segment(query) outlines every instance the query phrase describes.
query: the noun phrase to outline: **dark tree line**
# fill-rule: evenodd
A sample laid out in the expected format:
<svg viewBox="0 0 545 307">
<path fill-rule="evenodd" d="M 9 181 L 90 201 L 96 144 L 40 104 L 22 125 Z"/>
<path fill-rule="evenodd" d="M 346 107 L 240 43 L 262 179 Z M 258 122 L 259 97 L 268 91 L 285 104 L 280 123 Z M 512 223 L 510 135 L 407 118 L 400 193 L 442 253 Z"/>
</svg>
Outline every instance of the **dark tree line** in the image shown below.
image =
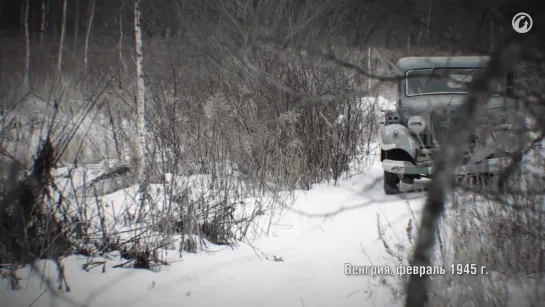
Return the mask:
<svg viewBox="0 0 545 307">
<path fill-rule="evenodd" d="M 483 0 L 479 1 L 399 0 L 382 1 L 372 0 L 363 1 L 351 0 L 302 0 L 296 1 L 274 0 L 229 0 L 225 1 L 205 0 L 186 0 L 182 1 L 168 0 L 154 1 L 143 1 L 143 26 L 148 37 L 165 35 L 167 31 L 171 34 L 183 37 L 184 33 L 194 30 L 195 25 L 220 24 L 226 17 L 226 12 L 237 14 L 235 20 L 241 24 L 270 24 L 275 19 L 280 18 L 280 27 L 288 26 L 287 17 L 296 16 L 311 6 L 321 8 L 320 16 L 314 16 L 313 26 L 317 32 L 333 34 L 344 37 L 354 46 L 365 46 L 369 43 L 387 48 L 402 49 L 409 45 L 437 49 L 451 49 L 453 43 L 444 37 L 461 40 L 472 48 L 488 50 L 492 39 L 497 38 L 511 27 L 511 17 L 516 13 L 522 11 L 531 13 L 541 11 L 544 5 L 535 1 L 515 1 L 507 0 L 497 1 Z M 97 0 L 96 7 L 94 34 L 100 36 L 116 36 L 121 10 L 129 31 L 131 21 L 130 0 L 119 0 L 115 1 Z M 47 34 L 55 34 L 59 31 L 62 18 L 62 0 L 30 0 L 30 13 L 29 20 L 31 32 L 36 33 L 40 31 L 42 7 L 45 3 L 46 13 Z M 24 30 L 24 11 L 25 1 L 1 0 L 0 5 L 0 29 L 6 34 L 16 35 Z M 72 0 L 68 2 L 67 26 L 69 32 L 73 32 L 75 27 L 84 30 L 87 26 L 90 0 Z M 280 2 L 283 10 L 276 9 Z"/>
</svg>

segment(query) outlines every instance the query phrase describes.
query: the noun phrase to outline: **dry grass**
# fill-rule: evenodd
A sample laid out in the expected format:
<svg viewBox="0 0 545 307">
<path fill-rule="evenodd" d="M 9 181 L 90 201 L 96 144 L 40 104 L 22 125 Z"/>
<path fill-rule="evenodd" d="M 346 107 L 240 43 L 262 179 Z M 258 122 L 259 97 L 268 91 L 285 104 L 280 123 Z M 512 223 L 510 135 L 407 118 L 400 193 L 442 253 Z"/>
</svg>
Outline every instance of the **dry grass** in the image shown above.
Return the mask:
<svg viewBox="0 0 545 307">
<path fill-rule="evenodd" d="M 543 184 L 542 171 L 542 149 L 536 147 L 528 152 L 519 171 L 509 184 L 511 194 L 480 193 L 474 185 L 464 185 L 451 196 L 448 209 L 438 229 L 434 265 L 447 269 L 447 275 L 433 275 L 429 297 L 430 306 L 541 306 L 545 300 L 543 284 L 544 260 L 543 213 L 542 209 L 543 197 L 539 187 Z M 413 248 L 414 239 L 418 226 L 418 220 L 412 217 L 406 226 L 404 239 L 394 242 L 382 235 L 386 251 L 394 265 L 402 264 L 407 265 Z M 386 284 L 397 299 L 403 299 L 408 276 L 385 279 Z M 464 272 L 452 275 L 449 267 L 452 265 L 478 269 L 476 274 Z M 398 231 L 388 227 L 379 226 L 379 233 Z"/>
<path fill-rule="evenodd" d="M 309 188 L 313 183 L 339 179 L 356 159 L 365 158 L 378 127 L 375 105 L 364 105 L 355 97 L 347 97 L 336 103 L 305 105 L 253 73 L 224 44 L 203 39 L 192 42 L 160 39 L 146 42 L 147 121 L 149 132 L 149 155 L 147 163 L 151 186 L 145 221 L 136 224 L 135 217 L 139 196 L 133 176 L 133 153 L 136 145 L 134 89 L 131 40 L 127 40 L 120 60 L 116 42 L 91 40 L 89 68 L 83 69 L 82 48 L 74 50 L 69 42 L 66 46 L 62 74 L 56 75 L 54 53 L 57 37 L 46 37 L 42 47 L 36 38 L 32 41 L 31 78 L 31 94 L 23 90 L 22 74 L 23 58 L 14 56 L 24 50 L 24 43 L 6 38 L 0 58 L 3 64 L 0 74 L 2 117 L 0 136 L 0 147 L 5 157 L 1 167 L 5 172 L 0 221 L 8 220 L 13 208 L 25 204 L 29 210 L 19 222 L 2 226 L 7 234 L 13 229 L 34 229 L 29 240 L 16 231 L 14 236 L 2 237 L 1 262 L 14 264 L 9 271 L 15 276 L 19 267 L 41 259 L 54 259 L 62 276 L 62 257 L 75 253 L 89 256 L 91 266 L 94 258 L 114 250 L 121 251 L 129 266 L 152 268 L 165 262 L 161 255 L 165 249 L 177 249 L 181 252 L 197 252 L 209 243 L 235 245 L 240 241 L 249 242 L 266 234 L 271 218 L 288 200 L 281 191 Z M 248 53 L 249 58 L 259 69 L 304 94 L 337 96 L 364 83 L 360 76 L 295 52 L 285 56 L 265 50 L 255 50 Z M 24 181 L 13 180 L 12 166 L 18 166 L 17 174 L 32 169 L 44 140 L 49 140 L 53 147 L 55 164 L 43 172 L 43 186 L 29 199 L 22 199 L 10 193 Z M 109 200 L 111 196 L 123 193 L 125 199 L 120 203 Z M 13 244 L 24 247 L 16 254 L 8 252 Z M 356 59 L 365 57 L 353 51 L 346 56 Z M 36 218 L 46 223 L 30 226 Z M 51 237 L 63 237 L 61 245 Z M 344 115 L 344 121 L 338 122 L 338 115 Z"/>
</svg>

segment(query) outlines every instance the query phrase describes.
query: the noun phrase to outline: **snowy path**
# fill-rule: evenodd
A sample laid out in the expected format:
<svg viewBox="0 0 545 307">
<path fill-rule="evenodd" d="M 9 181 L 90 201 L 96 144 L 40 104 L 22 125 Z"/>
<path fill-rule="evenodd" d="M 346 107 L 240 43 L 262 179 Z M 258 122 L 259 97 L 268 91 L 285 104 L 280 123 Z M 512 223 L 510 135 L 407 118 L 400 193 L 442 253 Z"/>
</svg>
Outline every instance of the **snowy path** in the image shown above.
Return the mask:
<svg viewBox="0 0 545 307">
<path fill-rule="evenodd" d="M 294 206 L 271 230 L 271 235 L 252 244 L 259 252 L 248 245 L 242 244 L 235 250 L 226 249 L 215 253 L 185 254 L 183 260 L 163 269 L 159 272 L 107 268 L 104 274 L 99 267 L 88 273 L 81 271 L 83 260 L 72 257 L 65 259 L 66 275 L 72 290 L 68 297 L 84 306 L 134 306 L 138 307 L 159 306 L 247 306 L 251 307 L 332 306 L 391 306 L 386 290 L 379 290 L 379 277 L 359 276 L 345 276 L 344 263 L 358 265 L 385 265 L 383 243 L 378 240 L 377 223 L 377 214 L 381 214 L 381 222 L 389 230 L 388 235 L 396 241 L 404 241 L 405 229 L 410 215 L 409 205 L 417 212 L 422 203 L 422 193 L 407 194 L 412 200 L 408 201 L 395 196 L 383 196 L 381 180 L 368 190 L 365 188 L 382 175 L 379 163 L 375 163 L 368 175 L 346 181 L 335 187 L 325 184 L 314 187 L 311 191 L 300 193 Z M 4 306 L 28 306 L 45 290 L 35 276 L 32 282 L 24 282 L 25 290 L 16 292 L 8 291 L 6 279 L 0 291 Z M 51 295 L 45 293 L 31 306 L 72 306 L 65 301 L 57 299 L 51 301 Z M 353 206 L 361 207 L 345 211 L 330 217 L 308 216 L 331 212 Z M 282 257 L 283 261 L 273 261 L 273 256 Z"/>
</svg>

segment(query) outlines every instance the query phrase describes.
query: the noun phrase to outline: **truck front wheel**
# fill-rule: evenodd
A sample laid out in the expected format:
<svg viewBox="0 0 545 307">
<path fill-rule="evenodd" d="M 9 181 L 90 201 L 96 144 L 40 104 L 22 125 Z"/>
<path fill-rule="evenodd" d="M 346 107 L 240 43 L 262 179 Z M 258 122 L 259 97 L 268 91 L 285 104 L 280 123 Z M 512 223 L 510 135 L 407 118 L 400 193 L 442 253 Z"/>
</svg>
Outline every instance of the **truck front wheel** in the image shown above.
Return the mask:
<svg viewBox="0 0 545 307">
<path fill-rule="evenodd" d="M 392 195 L 397 194 L 400 192 L 398 184 L 400 183 L 400 179 L 398 175 L 397 174 L 384 171 L 383 180 L 383 185 L 384 191 L 386 195 Z"/>
</svg>

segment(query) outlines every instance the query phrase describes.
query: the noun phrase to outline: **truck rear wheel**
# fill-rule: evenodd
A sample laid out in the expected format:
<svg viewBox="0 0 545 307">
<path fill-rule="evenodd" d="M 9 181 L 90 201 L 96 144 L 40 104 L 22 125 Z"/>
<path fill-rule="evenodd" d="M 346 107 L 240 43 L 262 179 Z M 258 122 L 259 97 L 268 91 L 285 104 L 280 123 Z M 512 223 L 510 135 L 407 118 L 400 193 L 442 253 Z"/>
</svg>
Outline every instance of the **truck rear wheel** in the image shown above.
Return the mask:
<svg viewBox="0 0 545 307">
<path fill-rule="evenodd" d="M 398 175 L 397 174 L 384 171 L 383 180 L 383 188 L 386 195 L 392 195 L 397 194 L 400 192 L 398 184 L 400 183 L 400 179 Z"/>
</svg>

